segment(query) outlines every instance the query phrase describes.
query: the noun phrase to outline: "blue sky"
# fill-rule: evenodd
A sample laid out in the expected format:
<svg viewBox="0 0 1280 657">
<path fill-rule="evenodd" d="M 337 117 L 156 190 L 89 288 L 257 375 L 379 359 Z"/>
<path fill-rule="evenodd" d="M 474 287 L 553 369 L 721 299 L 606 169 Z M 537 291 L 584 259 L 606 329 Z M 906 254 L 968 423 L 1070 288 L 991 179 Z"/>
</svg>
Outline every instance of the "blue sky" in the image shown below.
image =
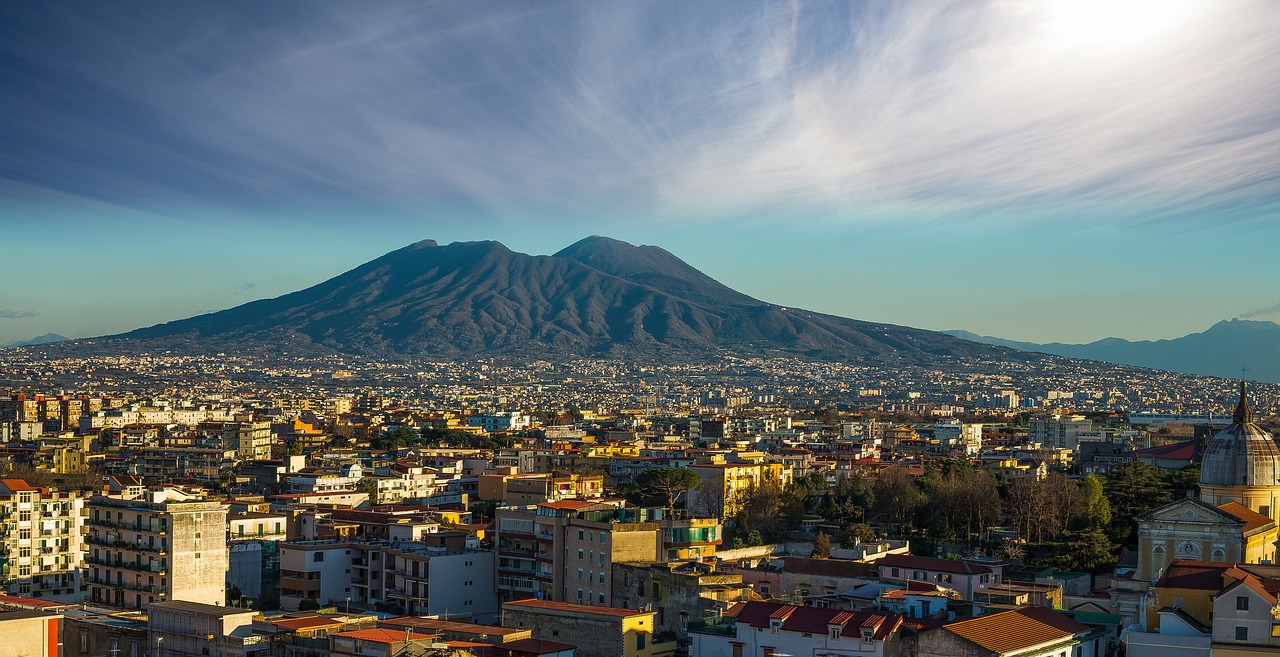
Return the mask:
<svg viewBox="0 0 1280 657">
<path fill-rule="evenodd" d="M 652 2 L 638 3 L 3 3 L 0 12 L 0 344 L 52 331 L 75 337 L 117 332 L 297 290 L 415 240 L 495 239 L 526 253 L 550 253 L 591 233 L 663 247 L 731 286 L 759 298 L 857 318 L 1039 341 L 1176 337 L 1234 316 L 1280 317 L 1280 105 L 1280 3 L 1227 0 L 978 2 Z"/>
</svg>

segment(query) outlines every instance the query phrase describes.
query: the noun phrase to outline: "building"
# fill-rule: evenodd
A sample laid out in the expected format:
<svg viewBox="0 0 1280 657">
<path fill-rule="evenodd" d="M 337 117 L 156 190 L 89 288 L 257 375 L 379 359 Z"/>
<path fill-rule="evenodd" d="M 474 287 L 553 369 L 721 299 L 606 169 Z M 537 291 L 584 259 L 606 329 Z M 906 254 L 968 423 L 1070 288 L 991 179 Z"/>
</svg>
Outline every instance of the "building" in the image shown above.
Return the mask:
<svg viewBox="0 0 1280 657">
<path fill-rule="evenodd" d="M 654 632 L 675 634 L 681 642 L 688 642 L 688 624 L 708 618 L 721 616 L 735 604 L 749 601 L 755 596 L 751 585 L 743 583 L 742 575 L 735 573 L 717 572 L 713 565 L 689 561 L 661 563 L 616 563 L 613 567 L 612 606 L 631 609 L 650 608 L 655 612 Z"/>
<path fill-rule="evenodd" d="M 766 463 L 712 462 L 689 465 L 688 469 L 696 473 L 701 480 L 700 485 L 687 493 L 686 507 L 702 515 L 716 515 L 723 518 L 731 518 L 741 510 L 748 492 L 766 483 L 772 483 L 784 488 L 792 481 L 792 469 L 789 465 L 780 463 Z M 719 513 L 712 513 L 718 507 Z"/>
<path fill-rule="evenodd" d="M 1280 621 L 1276 618 L 1277 594 L 1280 590 L 1280 566 L 1174 560 L 1152 587 L 1146 606 L 1154 612 L 1147 619 L 1145 631 L 1131 631 L 1124 634 L 1129 657 L 1164 657 L 1173 653 L 1195 657 L 1280 654 L 1280 637 L 1275 637 Z"/>
<path fill-rule="evenodd" d="M 561 500 L 524 508 L 500 508 L 497 512 L 497 590 L 504 601 L 540 595 L 545 600 L 574 602 L 586 605 L 608 605 L 612 597 L 610 573 L 614 562 L 658 561 L 660 552 L 660 526 L 645 509 L 626 509 L 614 503 L 585 500 Z"/>
<path fill-rule="evenodd" d="M 266 636 L 253 632 L 255 611 L 179 600 L 170 600 L 147 605 L 147 620 L 153 657 L 190 657 L 207 654 L 211 657 L 264 657 L 270 653 L 270 646 Z"/>
<path fill-rule="evenodd" d="M 1241 383 L 1239 400 L 1232 417 L 1232 424 L 1215 435 L 1206 446 L 1201 468 L 1200 495 L 1202 500 L 1216 506 L 1229 502 L 1237 502 L 1256 512 L 1275 520 L 1280 512 L 1280 449 L 1271 435 L 1256 424 L 1248 399 L 1247 384 Z"/>
<path fill-rule="evenodd" d="M 1111 591 L 1113 609 L 1131 623 L 1140 621 L 1150 629 L 1157 627 L 1163 616 L 1151 613 L 1142 618 L 1147 590 L 1160 577 L 1162 568 L 1176 559 L 1253 563 L 1274 560 L 1276 555 L 1278 501 L 1280 497 L 1280 451 L 1271 435 L 1256 425 L 1248 401 L 1247 386 L 1242 383 L 1238 402 L 1229 425 L 1209 440 L 1203 457 L 1199 500 L 1176 500 L 1137 517 L 1139 532 L 1138 568 L 1133 578 L 1114 581 Z"/>
<path fill-rule="evenodd" d="M 502 623 L 504 627 L 532 629 L 534 639 L 561 642 L 576 646 L 579 657 L 662 657 L 674 654 L 677 645 L 674 635 L 661 635 L 654 632 L 655 612 L 602 606 L 592 606 L 535 599 L 505 602 L 502 607 Z"/>
<path fill-rule="evenodd" d="M 127 612 L 111 609 L 88 607 L 65 610 L 63 622 L 63 657 L 129 657 L 151 657 L 151 644 L 148 639 L 147 616 L 141 611 Z"/>
<path fill-rule="evenodd" d="M 1029 419 L 1029 441 L 1047 448 L 1058 448 L 1076 451 L 1080 441 L 1080 434 L 1087 433 L 1092 430 L 1092 422 L 1081 415 L 1059 415 L 1034 416 Z"/>
<path fill-rule="evenodd" d="M 528 428 L 532 422 L 529 415 L 523 415 L 518 412 L 502 413 L 471 415 L 466 418 L 466 424 L 470 427 L 479 427 L 485 432 L 508 431 L 519 431 Z"/>
<path fill-rule="evenodd" d="M 257 599 L 265 590 L 272 591 L 278 590 L 279 558 L 278 544 L 287 539 L 288 518 L 286 514 L 251 512 L 228 513 L 228 558 L 227 583 L 237 589 L 244 598 Z"/>
<path fill-rule="evenodd" d="M 272 435 L 270 422 L 234 422 L 224 425 L 223 443 L 225 447 L 236 450 L 236 459 L 243 461 L 254 461 L 267 460 L 271 458 Z"/>
<path fill-rule="evenodd" d="M 903 622 L 902 617 L 895 614 L 856 612 L 816 607 L 790 605 L 767 602 L 748 602 L 734 610 L 734 615 L 691 624 L 689 630 L 691 641 L 690 657 L 760 657 L 812 655 L 865 655 L 869 657 L 883 657 L 897 654 L 898 630 Z"/>
<path fill-rule="evenodd" d="M 495 577 L 495 553 L 491 550 L 469 549 L 461 545 L 451 547 L 407 544 L 386 553 L 385 588 L 385 601 L 398 606 L 410 615 L 439 616 L 445 618 L 469 618 L 477 622 L 497 621 L 499 607 Z"/>
<path fill-rule="evenodd" d="M 181 600 L 212 605 L 224 605 L 226 592 L 225 581 L 228 564 L 226 510 L 221 503 L 192 497 L 167 488 L 147 492 L 139 499 L 102 496 L 91 497 L 87 507 L 89 511 L 86 562 L 89 572 L 89 600 L 95 604 L 141 609 L 147 604 L 168 600 Z"/>
<path fill-rule="evenodd" d="M 1021 655 L 1034 655 L 1048 657 L 1103 657 L 1106 650 L 1105 632 L 1101 629 L 1088 626 L 1046 607 L 1023 607 L 1020 608 L 948 624 L 938 628 L 922 632 L 909 641 L 910 647 L 904 646 L 916 657 L 953 657 L 959 655 L 970 657 L 1011 657 Z"/>
<path fill-rule="evenodd" d="M 0 644 L 0 657 L 62 657 L 62 636 L 61 627 L 62 615 L 32 610 L 0 611 L 0 637 L 4 637 Z"/>
<path fill-rule="evenodd" d="M 1003 567 L 999 561 L 980 563 L 971 559 L 955 560 L 903 555 L 888 555 L 874 562 L 879 571 L 880 581 L 893 583 L 926 582 L 957 591 L 965 601 L 972 601 L 977 591 L 990 585 L 1002 583 Z"/>
<path fill-rule="evenodd" d="M 0 479 L 0 581 L 5 592 L 13 595 L 34 596 L 61 601 L 78 601 L 83 599 L 82 580 L 85 549 L 83 534 L 85 500 L 76 493 L 34 487 L 19 479 Z"/>
</svg>

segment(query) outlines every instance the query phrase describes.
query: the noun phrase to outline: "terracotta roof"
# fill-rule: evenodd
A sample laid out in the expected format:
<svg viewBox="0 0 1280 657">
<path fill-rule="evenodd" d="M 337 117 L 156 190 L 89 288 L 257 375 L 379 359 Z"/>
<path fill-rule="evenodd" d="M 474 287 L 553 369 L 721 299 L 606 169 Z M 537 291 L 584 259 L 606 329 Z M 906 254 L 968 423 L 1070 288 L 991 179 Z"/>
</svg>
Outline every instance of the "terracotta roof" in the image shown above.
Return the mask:
<svg viewBox="0 0 1280 657">
<path fill-rule="evenodd" d="M 564 602 L 558 602 L 533 598 L 503 603 L 504 607 L 517 607 L 561 611 L 589 615 L 613 616 L 621 618 L 647 614 L 655 614 L 655 612 L 604 606 L 597 606 Z"/>
<path fill-rule="evenodd" d="M 873 563 L 877 566 L 882 567 L 887 566 L 908 569 L 914 569 L 963 574 L 988 574 L 993 572 L 990 568 L 969 561 L 891 554 L 880 558 Z"/>
<path fill-rule="evenodd" d="M 389 644 L 409 640 L 425 640 L 435 638 L 439 635 L 430 635 L 380 628 L 376 629 L 358 630 L 338 633 L 331 636 L 344 637 Z"/>
<path fill-rule="evenodd" d="M 577 649 L 574 645 L 539 639 L 532 639 L 519 640 L 503 644 L 497 647 L 501 652 L 520 653 L 539 655 L 572 650 Z"/>
<path fill-rule="evenodd" d="M 76 603 L 67 603 L 20 596 L 0 595 L 0 606 L 21 607 L 35 609 L 51 609 L 77 606 Z"/>
<path fill-rule="evenodd" d="M 1068 639 L 1080 632 L 1090 631 L 1088 627 L 1078 623 L 1050 609 L 1041 607 L 1026 607 L 945 625 L 944 629 L 986 649 L 1001 654 L 1030 648 L 1034 646 Z"/>
<path fill-rule="evenodd" d="M 314 630 L 326 627 L 341 627 L 343 623 L 334 619 L 320 616 L 308 616 L 310 617 L 292 618 L 288 618 L 270 621 L 273 625 L 293 631 L 303 631 Z"/>
<path fill-rule="evenodd" d="M 462 634 L 469 634 L 502 636 L 521 633 L 528 630 L 521 629 L 429 618 L 407 616 L 382 620 L 380 623 L 385 626 L 402 628 L 407 627 L 420 628 L 430 630 L 447 631 Z"/>
<path fill-rule="evenodd" d="M 1196 445 L 1193 441 L 1184 441 L 1166 445 L 1139 450 L 1134 453 L 1135 457 L 1140 458 L 1157 458 L 1179 460 L 1190 460 L 1194 457 Z"/>
<path fill-rule="evenodd" d="M 1232 501 L 1218 506 L 1217 508 L 1245 522 L 1243 530 L 1246 533 L 1273 523 L 1270 518 L 1236 502 Z"/>
<path fill-rule="evenodd" d="M 553 502 L 543 502 L 537 506 L 557 509 L 579 509 L 593 506 L 599 503 L 598 501 L 574 500 L 561 500 Z"/>
<path fill-rule="evenodd" d="M 1249 588 L 1269 602 L 1273 606 L 1278 602 L 1277 596 L 1268 590 L 1260 579 L 1252 575 L 1248 575 L 1225 587 L 1218 595 L 1224 595 L 1233 590 L 1239 587 L 1244 587 Z"/>
<path fill-rule="evenodd" d="M 1213 591 L 1218 592 L 1223 586 L 1224 576 L 1230 570 L 1237 570 L 1231 563 L 1208 562 L 1178 559 L 1173 561 L 1158 580 L 1156 586 L 1163 588 L 1170 588 Z M 1242 578 L 1246 573 L 1239 571 Z"/>
<path fill-rule="evenodd" d="M 902 617 L 894 614 L 855 612 L 824 608 L 752 601 L 743 604 L 736 614 L 736 622 L 759 628 L 768 628 L 772 619 L 782 620 L 781 630 L 806 633 L 825 634 L 831 625 L 842 626 L 842 636 L 860 636 L 862 628 L 875 628 L 874 639 L 882 640 L 892 634 L 902 623 Z"/>
</svg>

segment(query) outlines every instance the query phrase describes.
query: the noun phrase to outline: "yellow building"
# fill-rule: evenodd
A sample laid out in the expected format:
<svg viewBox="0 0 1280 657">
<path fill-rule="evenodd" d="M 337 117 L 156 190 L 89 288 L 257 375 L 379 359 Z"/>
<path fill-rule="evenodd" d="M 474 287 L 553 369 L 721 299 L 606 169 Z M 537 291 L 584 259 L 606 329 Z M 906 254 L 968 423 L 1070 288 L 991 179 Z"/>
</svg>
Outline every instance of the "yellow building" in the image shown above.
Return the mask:
<svg viewBox="0 0 1280 657">
<path fill-rule="evenodd" d="M 687 508 L 700 515 L 714 513 L 713 507 L 720 507 L 723 518 L 732 517 L 741 510 L 750 491 L 766 483 L 773 483 L 785 488 L 792 480 L 792 465 L 780 463 L 728 463 L 721 461 L 689 465 L 688 469 L 696 473 L 702 481 L 698 488 L 689 492 Z"/>
</svg>

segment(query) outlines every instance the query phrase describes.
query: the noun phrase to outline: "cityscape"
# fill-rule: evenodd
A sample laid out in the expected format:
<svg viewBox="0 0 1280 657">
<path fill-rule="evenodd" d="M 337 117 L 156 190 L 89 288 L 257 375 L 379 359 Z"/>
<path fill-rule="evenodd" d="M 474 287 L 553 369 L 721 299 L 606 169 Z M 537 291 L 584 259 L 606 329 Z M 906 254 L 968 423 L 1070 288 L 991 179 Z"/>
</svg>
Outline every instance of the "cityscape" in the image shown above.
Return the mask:
<svg viewBox="0 0 1280 657">
<path fill-rule="evenodd" d="M 1280 656 L 1280 274 L 1276 135 L 1280 126 L 1280 4 L 1250 0 L 944 2 L 693 3 L 305 4 L 11 3 L 0 8 L 0 280 L 0 657 L 1170 657 Z"/>
</svg>

